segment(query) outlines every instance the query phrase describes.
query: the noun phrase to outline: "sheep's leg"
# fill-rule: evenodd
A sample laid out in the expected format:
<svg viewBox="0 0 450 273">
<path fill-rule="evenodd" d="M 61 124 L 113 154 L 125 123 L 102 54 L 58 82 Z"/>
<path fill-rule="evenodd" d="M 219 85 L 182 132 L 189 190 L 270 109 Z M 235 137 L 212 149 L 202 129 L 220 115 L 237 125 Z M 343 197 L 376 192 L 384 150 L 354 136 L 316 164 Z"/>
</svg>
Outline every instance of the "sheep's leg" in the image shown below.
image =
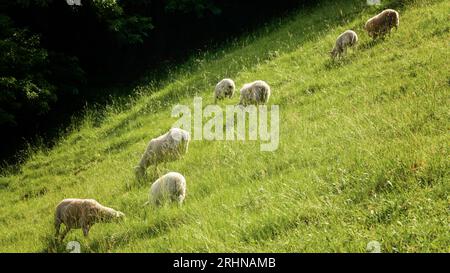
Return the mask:
<svg viewBox="0 0 450 273">
<path fill-rule="evenodd" d="M 138 165 L 138 167 L 145 169 L 148 165 L 148 157 L 147 152 L 146 150 L 144 154 L 143 154 L 141 159 Z"/>
<path fill-rule="evenodd" d="M 57 238 L 59 237 L 60 229 L 61 221 L 59 219 L 55 219 L 55 232 L 56 230 L 55 237 Z"/>
<path fill-rule="evenodd" d="M 141 166 L 137 166 L 136 168 L 135 166 L 135 176 L 138 182 L 140 182 L 144 180 L 145 176 L 145 168 L 144 170 Z"/>
</svg>

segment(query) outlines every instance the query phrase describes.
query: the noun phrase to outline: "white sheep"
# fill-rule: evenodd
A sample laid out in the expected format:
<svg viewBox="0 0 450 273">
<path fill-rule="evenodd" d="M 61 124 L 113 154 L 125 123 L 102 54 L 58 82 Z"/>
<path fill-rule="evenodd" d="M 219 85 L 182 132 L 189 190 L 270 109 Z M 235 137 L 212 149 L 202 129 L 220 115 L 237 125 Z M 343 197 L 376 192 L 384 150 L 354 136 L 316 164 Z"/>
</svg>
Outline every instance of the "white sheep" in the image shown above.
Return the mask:
<svg viewBox="0 0 450 273">
<path fill-rule="evenodd" d="M 84 236 L 88 236 L 90 228 L 96 223 L 105 222 L 109 222 L 120 219 L 124 217 L 124 213 L 102 205 L 95 200 L 91 199 L 64 199 L 57 205 L 55 215 L 55 221 L 56 237 L 59 237 L 60 227 L 62 223 L 67 227 L 62 234 L 60 239 L 63 240 L 64 238 L 71 229 L 82 229 Z"/>
<path fill-rule="evenodd" d="M 337 58 L 335 57 L 340 57 L 347 52 L 347 48 L 350 47 L 355 46 L 358 41 L 358 37 L 356 33 L 352 30 L 348 30 L 340 34 L 336 40 L 335 45 L 330 54 L 333 59 Z"/>
<path fill-rule="evenodd" d="M 264 81 L 260 80 L 258 80 L 251 83 L 244 84 L 240 91 L 240 100 L 239 104 L 245 106 L 249 104 L 264 104 L 268 102 L 271 92 L 270 86 Z"/>
<path fill-rule="evenodd" d="M 390 33 L 392 28 L 398 28 L 399 24 L 399 13 L 392 9 L 386 9 L 377 15 L 369 19 L 365 24 L 364 28 L 368 33 L 368 35 L 374 39 L 381 37 L 388 33 Z"/>
<path fill-rule="evenodd" d="M 214 103 L 216 103 L 218 99 L 219 100 L 223 99 L 227 97 L 231 99 L 233 95 L 235 90 L 235 84 L 233 80 L 228 78 L 225 79 L 221 80 L 216 86 L 214 92 Z"/>
<path fill-rule="evenodd" d="M 154 165 L 157 169 L 157 165 L 161 163 L 173 161 L 179 159 L 183 155 L 187 153 L 190 139 L 190 135 L 187 131 L 177 128 L 171 128 L 167 133 L 151 140 L 148 145 L 145 152 L 141 158 L 139 165 L 135 167 L 135 173 L 138 180 L 142 180 L 145 176 L 145 172 L 149 165 Z"/>
<path fill-rule="evenodd" d="M 149 203 L 155 205 L 160 205 L 164 201 L 175 201 L 181 204 L 185 198 L 186 194 L 186 181 L 183 175 L 179 173 L 175 172 L 169 172 L 156 180 L 152 185 L 150 189 L 149 198 Z"/>
</svg>

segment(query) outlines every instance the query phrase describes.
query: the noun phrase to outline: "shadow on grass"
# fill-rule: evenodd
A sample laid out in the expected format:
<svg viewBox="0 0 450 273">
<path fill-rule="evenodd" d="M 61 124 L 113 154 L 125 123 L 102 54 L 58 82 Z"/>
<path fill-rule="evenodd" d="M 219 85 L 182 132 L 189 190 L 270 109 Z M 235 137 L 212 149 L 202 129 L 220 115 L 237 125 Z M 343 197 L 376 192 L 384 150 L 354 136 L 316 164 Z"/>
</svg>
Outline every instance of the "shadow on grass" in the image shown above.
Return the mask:
<svg viewBox="0 0 450 273">
<path fill-rule="evenodd" d="M 315 225 L 319 224 L 319 215 L 323 215 L 315 212 L 300 212 L 296 214 L 291 216 L 278 216 L 274 218 L 270 219 L 262 219 L 258 224 L 254 224 L 248 227 L 248 228 L 245 232 L 241 234 L 241 240 L 244 242 L 249 243 L 257 241 L 263 241 L 272 240 L 287 233 L 288 231 L 296 229 L 302 226 L 306 227 L 310 225 Z"/>
<path fill-rule="evenodd" d="M 114 154 L 119 153 L 124 150 L 131 145 L 139 141 L 140 141 L 140 137 L 136 137 L 130 136 L 127 139 L 121 140 L 114 143 L 113 143 L 104 149 L 103 152 L 107 153 L 111 153 Z"/>
<path fill-rule="evenodd" d="M 162 219 L 158 219 L 152 223 L 133 228 L 123 232 L 106 237 L 108 238 L 93 239 L 89 244 L 87 252 L 106 252 L 111 251 L 118 247 L 129 244 L 129 243 L 137 238 L 145 239 L 146 240 L 156 238 L 171 231 L 172 230 L 183 225 L 187 223 L 186 218 L 181 215 L 163 217 Z"/>
<path fill-rule="evenodd" d="M 338 69 L 347 65 L 351 64 L 352 59 L 351 56 L 346 55 L 338 59 L 332 60 L 334 59 L 329 59 L 324 62 L 324 65 L 325 69 L 329 71 L 330 70 Z"/>
<path fill-rule="evenodd" d="M 359 45 L 358 47 L 350 49 L 344 56 L 334 59 L 334 60 L 330 58 L 324 62 L 324 64 L 325 70 L 329 70 L 338 69 L 347 65 L 353 64 L 351 63 L 358 58 L 358 52 L 360 49 Z"/>
<path fill-rule="evenodd" d="M 371 49 L 377 45 L 381 43 L 386 39 L 384 38 L 379 38 L 375 39 L 372 39 L 364 42 L 359 45 L 358 48 L 359 50 L 363 51 Z"/>
</svg>

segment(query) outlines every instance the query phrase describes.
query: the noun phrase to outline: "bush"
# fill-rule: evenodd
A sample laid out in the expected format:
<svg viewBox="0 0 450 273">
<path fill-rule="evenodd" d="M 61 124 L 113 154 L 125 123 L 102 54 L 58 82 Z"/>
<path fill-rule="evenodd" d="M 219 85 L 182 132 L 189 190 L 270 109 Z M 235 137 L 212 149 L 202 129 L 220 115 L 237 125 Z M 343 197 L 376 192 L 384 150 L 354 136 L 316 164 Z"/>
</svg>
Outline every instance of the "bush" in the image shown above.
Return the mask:
<svg viewBox="0 0 450 273">
<path fill-rule="evenodd" d="M 26 30 L 19 30 L 11 28 L 4 30 L 0 39 L 0 88 L 1 92 L 0 99 L 0 126 L 8 125 L 11 126 L 17 126 L 19 116 L 26 116 L 43 115 L 49 111 L 51 103 L 56 101 L 55 86 L 47 80 L 49 74 L 48 67 L 48 51 L 40 47 L 40 40 L 38 35 L 32 34 Z M 2 22 L 8 21 L 3 15 Z"/>
</svg>

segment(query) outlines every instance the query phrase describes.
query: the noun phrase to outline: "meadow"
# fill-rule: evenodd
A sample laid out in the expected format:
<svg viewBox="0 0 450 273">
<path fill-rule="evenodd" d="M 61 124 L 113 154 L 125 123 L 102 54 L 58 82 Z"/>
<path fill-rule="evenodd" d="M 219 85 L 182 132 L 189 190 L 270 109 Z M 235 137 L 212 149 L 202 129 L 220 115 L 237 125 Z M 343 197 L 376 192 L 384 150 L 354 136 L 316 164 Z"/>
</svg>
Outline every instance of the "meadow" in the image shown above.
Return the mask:
<svg viewBox="0 0 450 273">
<path fill-rule="evenodd" d="M 334 1 L 321 1 L 313 8 L 301 9 L 241 37 L 228 41 L 223 47 L 195 55 L 186 63 L 171 71 L 164 82 L 142 81 L 132 96 L 110 104 L 104 109 L 88 109 L 82 118 L 74 121 L 69 131 L 52 148 L 32 147 L 21 165 L 2 168 L 0 180 L 0 252 L 66 252 L 67 241 L 79 241 L 83 252 L 365 252 L 370 241 L 380 242 L 382 252 L 450 252 L 449 199 L 450 185 L 448 147 L 450 76 L 449 23 L 450 0 L 382 1 L 382 6 L 367 6 L 365 1 Z M 239 88 L 246 82 L 261 79 L 271 84 L 272 93 L 269 103 L 280 106 L 280 146 L 273 152 L 260 151 L 260 141 L 192 141 L 184 158 L 161 167 L 159 172 L 178 171 L 187 179 L 187 197 L 182 207 L 168 204 L 158 208 L 144 206 L 153 177 L 141 184 L 136 183 L 133 171 L 150 139 L 165 133 L 177 119 L 170 116 L 175 104 L 192 105 L 193 96 L 202 96 L 204 105 L 213 103 L 212 93 L 216 82 L 225 77 L 233 78 Z M 55 207 L 63 198 L 91 198 L 126 213 L 124 222 L 95 225 L 86 239 L 79 229 L 71 231 L 62 244 L 54 240 L 53 216 Z M 363 30 L 364 21 L 385 8 L 394 8 L 400 12 L 400 27 L 384 39 L 372 41 Z M 349 28 L 359 34 L 359 45 L 340 60 L 333 62 L 328 55 L 337 36 Z M 219 105 L 236 104 L 239 98 L 236 93 L 234 99 L 221 101 Z"/>
</svg>

